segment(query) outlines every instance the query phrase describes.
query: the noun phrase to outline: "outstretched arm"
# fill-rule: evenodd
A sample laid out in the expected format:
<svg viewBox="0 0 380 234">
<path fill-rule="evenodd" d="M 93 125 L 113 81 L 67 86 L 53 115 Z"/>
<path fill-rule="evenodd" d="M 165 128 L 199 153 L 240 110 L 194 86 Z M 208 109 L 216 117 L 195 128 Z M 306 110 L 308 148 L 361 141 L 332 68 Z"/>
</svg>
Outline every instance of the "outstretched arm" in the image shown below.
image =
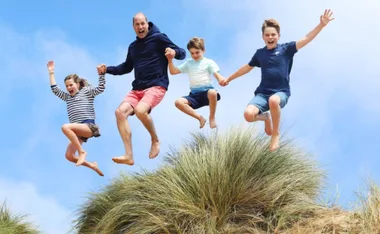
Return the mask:
<svg viewBox="0 0 380 234">
<path fill-rule="evenodd" d="M 250 72 L 254 67 L 249 65 L 250 64 L 246 64 L 240 68 L 234 73 L 228 77 L 225 81 L 225 85 L 226 85 L 233 80 Z"/>
<path fill-rule="evenodd" d="M 92 97 L 96 97 L 95 96 L 100 94 L 104 92 L 105 88 L 105 83 L 106 83 L 105 79 L 105 75 L 103 74 L 102 73 L 102 69 L 103 65 L 97 67 L 99 78 L 99 82 L 97 87 L 89 87 L 89 92 Z"/>
<path fill-rule="evenodd" d="M 58 97 L 64 101 L 67 101 L 69 94 L 60 89 L 56 82 L 54 74 L 54 61 L 49 61 L 47 65 L 48 71 L 49 71 L 50 85 L 53 93 Z"/>
<path fill-rule="evenodd" d="M 185 59 L 186 55 L 186 51 L 182 48 L 179 47 L 172 42 L 167 36 L 167 35 L 162 33 L 159 37 L 163 46 L 163 49 L 166 51 L 167 48 L 171 48 L 174 52 L 173 57 L 178 60 L 182 60 Z"/>
<path fill-rule="evenodd" d="M 176 67 L 175 66 L 173 63 L 173 60 L 172 59 L 168 59 L 168 65 L 170 74 L 173 75 L 179 74 L 182 72 Z"/>
<path fill-rule="evenodd" d="M 105 72 L 106 73 L 114 75 L 123 75 L 129 73 L 133 70 L 133 63 L 130 52 L 130 49 L 128 49 L 127 58 L 126 56 L 126 61 L 117 66 L 110 66 L 106 67 Z"/>
<path fill-rule="evenodd" d="M 327 24 L 335 18 L 331 18 L 331 17 L 333 13 L 329 10 L 325 10 L 324 14 L 320 16 L 320 23 L 311 31 L 303 38 L 296 42 L 296 46 L 297 50 L 301 49 L 302 48 L 314 39 Z"/>
</svg>

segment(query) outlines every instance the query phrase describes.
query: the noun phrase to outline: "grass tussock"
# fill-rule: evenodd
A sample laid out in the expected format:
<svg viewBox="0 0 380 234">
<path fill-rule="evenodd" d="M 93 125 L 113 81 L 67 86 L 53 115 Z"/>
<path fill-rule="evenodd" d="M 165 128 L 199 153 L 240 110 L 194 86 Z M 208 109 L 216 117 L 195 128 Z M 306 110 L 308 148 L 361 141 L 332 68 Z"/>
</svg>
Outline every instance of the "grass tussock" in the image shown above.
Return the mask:
<svg viewBox="0 0 380 234">
<path fill-rule="evenodd" d="M 0 234 L 40 234 L 41 232 L 35 227 L 30 222 L 26 221 L 26 215 L 14 215 L 7 207 L 5 202 L 4 202 L 0 209 Z"/>
<path fill-rule="evenodd" d="M 279 150 L 271 153 L 268 149 L 268 137 L 256 134 L 254 128 L 234 128 L 223 134 L 195 134 L 181 147 L 173 150 L 165 156 L 166 165 L 155 172 L 145 171 L 128 176 L 122 175 L 98 193 L 93 193 L 78 211 L 79 216 L 75 223 L 75 229 L 81 234 L 158 233 L 271 233 L 284 230 L 302 217 L 320 209 L 315 203 L 315 199 L 319 196 L 325 177 L 324 173 L 312 158 L 289 142 L 285 142 Z"/>
</svg>

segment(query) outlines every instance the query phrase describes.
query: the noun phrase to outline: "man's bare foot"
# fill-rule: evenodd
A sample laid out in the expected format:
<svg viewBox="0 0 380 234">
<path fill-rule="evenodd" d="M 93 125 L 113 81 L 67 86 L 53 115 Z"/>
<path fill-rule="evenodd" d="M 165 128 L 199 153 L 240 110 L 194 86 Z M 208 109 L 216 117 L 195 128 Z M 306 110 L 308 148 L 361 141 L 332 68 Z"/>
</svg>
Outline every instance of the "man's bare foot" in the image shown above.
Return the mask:
<svg viewBox="0 0 380 234">
<path fill-rule="evenodd" d="M 200 121 L 199 119 L 200 124 L 200 128 L 203 128 L 204 127 L 206 123 L 206 119 L 202 116 L 200 116 Z"/>
<path fill-rule="evenodd" d="M 271 138 L 270 147 L 270 151 L 274 151 L 278 149 L 279 148 L 279 144 L 280 134 L 273 134 Z"/>
<path fill-rule="evenodd" d="M 115 163 L 122 164 L 130 165 L 130 166 L 134 165 L 134 160 L 132 155 L 122 155 L 124 156 L 114 157 L 112 159 Z"/>
<path fill-rule="evenodd" d="M 211 118 L 209 119 L 210 123 L 210 128 L 212 129 L 217 127 L 217 125 L 215 119 L 216 118 Z"/>
<path fill-rule="evenodd" d="M 263 114 L 265 117 L 265 133 L 269 136 L 273 135 L 272 134 L 272 124 L 271 120 L 270 115 L 269 113 L 265 113 Z"/>
<path fill-rule="evenodd" d="M 100 169 L 99 170 L 97 162 L 91 162 L 93 163 L 89 163 L 91 168 L 92 169 L 96 172 L 101 176 L 105 176 L 104 175 Z"/>
<path fill-rule="evenodd" d="M 77 166 L 79 166 L 83 164 L 86 158 L 87 154 L 87 152 L 83 151 L 79 153 L 78 159 L 76 165 Z"/>
<path fill-rule="evenodd" d="M 156 155 L 157 157 L 160 151 L 160 145 L 159 141 L 152 141 L 151 149 L 150 150 L 149 154 L 149 158 L 152 159 L 156 157 Z"/>
</svg>

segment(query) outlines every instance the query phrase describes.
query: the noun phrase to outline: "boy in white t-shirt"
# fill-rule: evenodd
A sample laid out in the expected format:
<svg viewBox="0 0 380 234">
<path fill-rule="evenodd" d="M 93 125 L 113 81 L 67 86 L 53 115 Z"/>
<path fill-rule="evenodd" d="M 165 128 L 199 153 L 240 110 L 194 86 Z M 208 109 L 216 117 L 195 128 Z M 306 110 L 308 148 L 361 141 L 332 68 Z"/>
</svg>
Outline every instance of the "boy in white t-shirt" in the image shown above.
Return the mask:
<svg viewBox="0 0 380 234">
<path fill-rule="evenodd" d="M 174 75 L 182 73 L 187 73 L 189 77 L 190 87 L 190 91 L 189 95 L 178 99 L 175 102 L 176 107 L 183 112 L 200 121 L 200 128 L 203 128 L 206 122 L 206 119 L 194 110 L 209 105 L 210 109 L 210 117 L 209 115 L 210 128 L 216 128 L 217 125 L 215 119 L 215 115 L 217 103 L 221 98 L 219 93 L 214 88 L 212 84 L 212 74 L 218 81 L 220 85 L 225 79 L 219 72 L 219 66 L 212 60 L 204 57 L 205 47 L 203 38 L 195 37 L 187 43 L 187 48 L 191 54 L 192 59 L 188 59 L 183 63 L 177 67 L 174 66 L 172 57 L 170 53 L 167 53 L 169 71 L 171 75 Z M 171 50 L 169 47 L 167 50 Z"/>
</svg>

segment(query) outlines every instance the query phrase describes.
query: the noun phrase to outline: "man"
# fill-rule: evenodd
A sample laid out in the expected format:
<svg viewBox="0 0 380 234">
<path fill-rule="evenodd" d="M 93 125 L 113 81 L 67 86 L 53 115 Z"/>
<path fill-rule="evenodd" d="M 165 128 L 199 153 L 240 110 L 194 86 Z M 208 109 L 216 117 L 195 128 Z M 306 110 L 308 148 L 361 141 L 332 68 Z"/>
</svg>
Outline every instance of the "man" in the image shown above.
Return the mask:
<svg viewBox="0 0 380 234">
<path fill-rule="evenodd" d="M 150 134 L 152 142 L 149 157 L 151 159 L 155 158 L 160 152 L 160 143 L 150 114 L 151 110 L 159 104 L 163 99 L 168 88 L 169 82 L 167 71 L 168 63 L 166 56 L 174 57 L 179 60 L 183 60 L 186 56 L 185 50 L 177 46 L 163 33 L 152 22 L 148 22 L 147 18 L 143 13 L 138 13 L 133 18 L 133 26 L 137 36 L 135 41 L 129 45 L 126 61 L 117 66 L 105 66 L 103 63 L 103 72 L 114 75 L 123 75 L 129 73 L 134 69 L 135 80 L 132 83 L 132 89 L 126 96 L 115 112 L 117 120 L 117 126 L 125 148 L 125 153 L 123 156 L 111 158 L 114 162 L 123 164 L 132 165 L 134 164 L 131 139 L 131 130 L 127 118 L 131 115 L 136 114 L 137 118 L 141 121 Z"/>
</svg>

